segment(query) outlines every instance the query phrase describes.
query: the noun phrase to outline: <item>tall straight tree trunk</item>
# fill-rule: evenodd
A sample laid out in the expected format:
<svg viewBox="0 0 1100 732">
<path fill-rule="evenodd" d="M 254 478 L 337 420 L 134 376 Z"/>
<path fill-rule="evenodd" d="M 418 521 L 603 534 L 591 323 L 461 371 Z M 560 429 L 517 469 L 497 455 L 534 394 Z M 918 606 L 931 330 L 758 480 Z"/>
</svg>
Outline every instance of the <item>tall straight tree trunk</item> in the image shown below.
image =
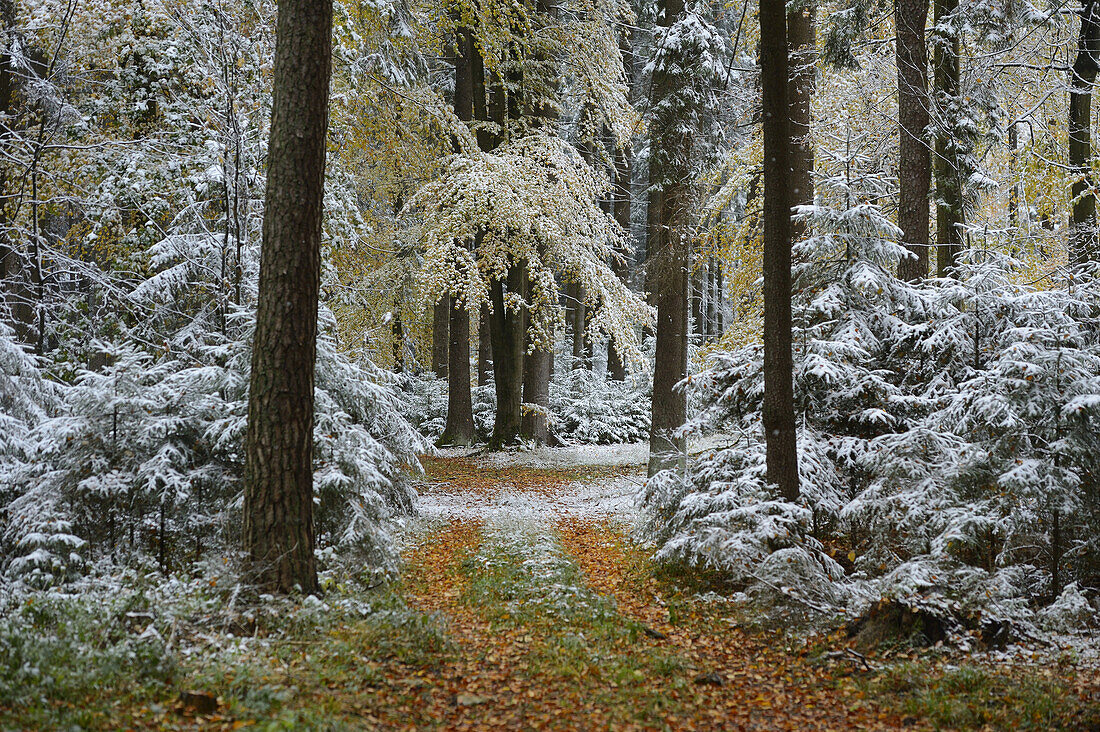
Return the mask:
<svg viewBox="0 0 1100 732">
<path fill-rule="evenodd" d="M 674 388 L 687 374 L 690 243 L 685 224 L 691 205 L 690 173 L 691 141 L 674 118 L 667 113 L 657 117 L 652 125 L 650 175 L 658 194 L 654 211 L 655 227 L 649 238 L 648 265 L 657 306 L 656 349 L 651 410 L 649 476 L 663 469 L 682 467 L 686 454 L 684 439 L 676 436 L 676 431 L 686 420 L 686 392 Z M 654 108 L 678 94 L 682 78 L 679 74 L 658 68 L 653 71 L 652 100 Z M 662 15 L 659 22 L 668 28 L 680 19 L 685 9 L 683 0 L 661 0 Z"/>
<path fill-rule="evenodd" d="M 631 200 L 632 151 L 629 144 L 621 150 L 616 150 L 615 159 L 614 216 L 616 221 L 625 231 L 630 232 Z M 626 371 L 624 363 L 613 341 L 608 342 L 608 374 L 612 380 L 621 381 L 625 380 Z M 628 267 L 629 251 L 623 251 L 623 261 L 614 260 L 611 268 L 619 278 L 625 281 Z M 624 60 L 628 57 L 624 51 Z"/>
<path fill-rule="evenodd" d="M 492 309 L 488 319 L 493 358 L 495 391 L 497 399 L 494 428 L 489 443 L 489 449 L 496 450 L 516 442 L 519 438 L 521 429 L 522 385 L 525 346 L 524 311 L 505 308 L 505 293 L 517 293 L 522 299 L 526 277 L 526 262 L 513 262 L 508 269 L 505 281 L 497 280 L 490 282 L 490 298 Z M 517 90 L 522 82 L 517 68 L 505 61 L 505 69 L 488 88 L 489 115 L 501 133 L 490 136 L 493 148 L 505 142 L 507 135 L 506 122 L 516 117 L 520 112 L 519 99 L 508 90 Z"/>
<path fill-rule="evenodd" d="M 529 354 L 525 355 L 522 394 L 522 399 L 528 410 L 521 415 L 521 433 L 524 439 L 545 445 L 550 442 L 548 418 L 550 372 L 550 352 L 540 349 L 535 349 Z"/>
<path fill-rule="evenodd" d="M 547 415 L 549 399 L 550 361 L 549 352 L 532 344 L 529 332 L 531 321 L 529 315 L 524 319 L 525 343 L 529 350 L 524 357 L 522 400 L 526 408 L 521 417 L 521 434 L 523 438 L 541 444 L 549 442 L 549 433 Z M 532 286 L 529 279 L 526 284 L 528 292 Z"/>
<path fill-rule="evenodd" d="M 814 201 L 814 183 L 813 179 L 814 157 L 811 122 L 811 103 L 816 84 L 816 37 L 814 21 L 814 5 L 811 1 L 796 4 L 787 14 L 787 40 L 789 52 L 789 65 L 788 103 L 790 111 L 789 132 L 791 138 L 790 159 L 790 206 L 811 205 Z M 791 241 L 797 241 L 806 237 L 808 233 L 805 221 L 791 220 Z"/>
<path fill-rule="evenodd" d="M 963 191 L 960 176 L 959 144 L 952 131 L 952 121 L 945 117 L 946 111 L 959 96 L 960 70 L 960 54 L 958 32 L 952 27 L 959 0 L 934 0 L 934 13 L 933 58 L 935 99 L 939 114 L 939 129 L 936 136 L 934 169 L 936 184 L 937 212 L 937 275 L 945 278 L 953 272 L 962 244 L 961 228 L 963 209 Z"/>
<path fill-rule="evenodd" d="M 11 173 L 7 164 L 0 164 L 0 303 L 4 306 L 17 340 L 26 345 L 33 344 L 36 339 L 35 314 L 32 305 L 33 296 L 28 287 L 24 255 L 15 242 L 9 238 L 12 211 L 11 202 L 15 194 L 9 189 Z M 0 54 L 0 135 L 7 135 L 15 132 L 8 124 L 18 111 L 13 108 L 17 90 L 17 77 L 13 71 L 11 50 L 16 42 L 15 7 L 13 0 L 0 0 L 0 19 L 2 36 Z"/>
<path fill-rule="evenodd" d="M 616 221 L 627 234 L 627 250 L 622 252 L 623 261 L 613 261 L 612 268 L 616 275 L 625 282 L 627 277 L 631 255 L 634 248 L 634 240 L 631 233 L 633 160 L 633 141 L 629 139 L 622 148 L 617 148 L 614 155 L 615 173 L 613 214 Z M 634 80 L 634 54 L 630 38 L 623 34 L 620 38 L 619 46 L 628 88 L 633 88 Z M 607 359 L 609 376 L 613 381 L 625 381 L 626 373 L 625 364 L 613 341 L 609 341 Z"/>
<path fill-rule="evenodd" d="M 22 342 L 26 342 L 27 333 L 23 332 L 22 324 L 16 313 L 18 295 L 16 281 L 20 268 L 20 256 L 9 237 L 9 192 L 8 187 L 9 165 L 0 165 L 0 293 L 6 316 L 11 316 L 10 324 L 16 332 L 16 337 Z M 0 133 L 6 137 L 10 131 L 8 124 L 12 110 L 14 86 L 11 52 L 15 31 L 14 0 L 0 0 L 1 43 L 0 54 Z"/>
<path fill-rule="evenodd" d="M 1072 187 L 1072 223 L 1070 246 L 1071 262 L 1082 262 L 1096 259 L 1098 254 L 1096 215 L 1096 203 L 1091 172 L 1092 151 L 1090 134 L 1091 124 L 1091 94 L 1100 64 L 1100 1 L 1087 0 L 1082 8 L 1078 50 L 1071 72 L 1069 103 L 1069 162 L 1074 175 Z"/>
<path fill-rule="evenodd" d="M 495 138 L 484 126 L 490 119 L 485 72 L 483 60 L 475 42 L 470 43 L 472 105 L 473 117 L 477 124 L 476 139 L 481 152 L 489 152 L 497 145 Z M 492 350 L 489 323 L 489 306 L 482 306 L 478 315 L 478 361 L 477 366 L 478 386 L 484 386 L 490 383 L 492 368 Z"/>
<path fill-rule="evenodd" d="M 433 307 L 432 350 L 432 370 L 438 378 L 447 378 L 448 372 L 448 351 L 449 335 L 448 331 L 451 307 L 451 299 L 449 295 L 443 294 Z"/>
<path fill-rule="evenodd" d="M 523 438 L 541 444 L 547 444 L 550 440 L 548 417 L 549 409 L 549 388 L 553 342 L 553 331 L 552 320 L 547 317 L 548 343 L 542 344 L 532 339 L 529 334 L 530 328 L 537 325 L 535 318 L 539 316 L 528 309 L 523 324 L 526 352 L 524 357 L 522 390 L 523 412 L 521 419 L 521 434 Z M 531 122 L 549 134 L 554 134 L 554 124 L 558 116 L 553 106 L 547 98 L 536 98 L 523 88 L 524 103 L 522 107 L 529 108 Z M 555 11 L 553 3 L 546 0 L 536 0 L 535 4 L 536 18 L 549 19 Z M 536 69 L 545 65 L 548 61 L 546 54 L 537 50 L 534 59 Z M 525 289 L 529 292 L 534 288 L 529 278 L 525 275 Z M 529 8 L 532 3 L 528 0 Z"/>
<path fill-rule="evenodd" d="M 522 311 L 505 308 L 505 291 L 523 296 L 526 273 L 526 262 L 516 262 L 509 267 L 506 282 L 495 280 L 490 283 L 490 294 L 493 309 L 488 320 L 494 358 L 494 377 L 497 405 L 494 429 L 489 444 L 490 449 L 495 450 L 516 442 L 521 431 L 522 380 L 525 345 L 524 320 Z"/>
<path fill-rule="evenodd" d="M 440 300 L 448 303 L 448 321 L 447 328 L 449 343 L 445 351 L 448 361 L 448 405 L 447 420 L 444 431 L 439 441 L 441 445 L 468 445 L 473 442 L 475 433 L 472 410 L 472 400 L 470 380 L 470 314 L 466 308 L 466 303 L 455 298 L 445 297 Z M 457 117 L 464 122 L 471 123 L 474 113 L 474 100 L 473 57 L 475 50 L 472 35 L 469 29 L 460 27 L 456 30 L 456 43 L 454 109 Z"/>
<path fill-rule="evenodd" d="M 899 182 L 898 225 L 902 232 L 902 243 L 914 256 L 901 261 L 898 266 L 898 277 L 910 281 L 918 281 L 927 277 L 929 269 L 929 231 L 930 227 L 929 200 L 931 169 L 931 156 L 926 134 L 930 119 L 930 102 L 927 83 L 928 58 L 925 35 L 929 0 L 895 0 L 895 24 L 897 29 L 896 58 L 898 85 L 899 147 L 898 168 Z"/>
<path fill-rule="evenodd" d="M 470 315 L 462 302 L 455 301 L 450 311 L 449 334 L 450 338 L 449 351 L 449 381 L 447 422 L 443 433 L 439 441 L 440 445 L 469 445 L 473 443 L 475 434 L 472 409 L 472 397 L 470 385 L 470 359 L 469 355 Z"/>
<path fill-rule="evenodd" d="M 312 446 L 313 442 L 314 389 L 327 112 L 331 59 L 332 0 L 281 0 L 278 7 L 272 105 L 258 302 L 252 356 L 244 490 L 244 536 L 249 579 L 265 590 L 318 592 L 314 550 Z"/>
<path fill-rule="evenodd" d="M 760 0 L 761 71 L 764 156 L 763 174 L 764 180 L 763 294 L 764 298 L 764 376 L 763 427 L 765 431 L 767 482 L 777 486 L 785 500 L 796 501 L 799 494 L 798 462 L 794 413 L 791 302 L 791 210 L 788 179 L 791 154 L 788 92 L 788 72 L 785 5 L 783 0 Z"/>
</svg>

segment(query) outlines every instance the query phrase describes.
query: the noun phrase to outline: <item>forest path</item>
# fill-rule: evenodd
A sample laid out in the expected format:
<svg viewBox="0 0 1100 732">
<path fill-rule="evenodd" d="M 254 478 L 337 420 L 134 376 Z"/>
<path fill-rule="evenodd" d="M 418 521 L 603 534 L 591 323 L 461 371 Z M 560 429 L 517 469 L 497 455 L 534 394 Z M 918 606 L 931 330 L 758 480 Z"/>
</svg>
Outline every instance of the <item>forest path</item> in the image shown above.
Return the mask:
<svg viewBox="0 0 1100 732">
<path fill-rule="evenodd" d="M 527 466 L 501 463 L 499 458 L 444 457 L 426 459 L 427 479 L 420 492 L 425 523 L 405 553 L 404 595 L 413 607 L 440 616 L 453 645 L 452 653 L 408 682 L 417 691 L 382 717 L 388 728 L 468 730 L 480 729 L 679 730 L 787 729 L 792 730 L 895 729 L 903 726 L 902 719 L 877 709 L 850 678 L 837 677 L 838 668 L 811 663 L 806 649 L 787 649 L 781 635 L 744 632 L 730 603 L 683 594 L 657 576 L 645 550 L 629 539 L 633 492 L 642 478 L 638 465 Z"/>
</svg>

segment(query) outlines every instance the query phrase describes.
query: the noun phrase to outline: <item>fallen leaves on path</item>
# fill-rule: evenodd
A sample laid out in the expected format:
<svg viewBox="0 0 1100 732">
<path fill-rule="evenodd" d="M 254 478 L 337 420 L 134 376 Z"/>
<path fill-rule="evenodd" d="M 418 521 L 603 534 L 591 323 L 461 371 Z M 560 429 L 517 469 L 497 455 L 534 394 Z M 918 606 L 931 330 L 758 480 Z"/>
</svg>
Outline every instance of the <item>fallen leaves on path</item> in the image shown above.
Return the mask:
<svg viewBox="0 0 1100 732">
<path fill-rule="evenodd" d="M 137 709 L 125 727 L 235 729 L 271 722 L 281 729 L 478 730 L 883 730 L 956 724 L 939 722 L 932 704 L 940 684 L 923 659 L 882 678 L 858 675 L 842 653 L 821 652 L 844 644 L 837 638 L 822 638 L 816 655 L 780 632 L 744 628 L 741 609 L 718 596 L 687 595 L 657 574 L 646 550 L 633 542 L 616 521 L 592 517 L 614 515 L 598 503 L 607 496 L 586 483 L 623 475 L 624 468 L 537 469 L 526 467 L 487 467 L 470 458 L 426 458 L 429 484 L 423 488 L 438 509 L 405 552 L 402 581 L 363 594 L 363 612 L 254 644 L 241 664 L 206 686 L 219 705 L 213 715 L 193 704 L 181 712 L 168 706 Z M 902 717 L 866 697 L 876 689 L 897 708 L 913 708 L 915 716 Z"/>
<path fill-rule="evenodd" d="M 804 660 L 786 653 L 778 636 L 751 634 L 738 627 L 735 613 L 723 603 L 689 602 L 678 604 L 674 623 L 658 582 L 646 570 L 646 555 L 609 522 L 571 519 L 558 526 L 564 546 L 598 593 L 614 598 L 620 612 L 651 630 L 638 643 L 675 650 L 689 659 L 695 671 L 696 697 L 685 710 L 686 718 L 669 721 L 671 727 L 685 729 L 773 729 L 777 730 L 896 729 L 913 723 L 879 709 L 854 686 L 834 677 L 830 669 L 807 664 Z"/>
</svg>

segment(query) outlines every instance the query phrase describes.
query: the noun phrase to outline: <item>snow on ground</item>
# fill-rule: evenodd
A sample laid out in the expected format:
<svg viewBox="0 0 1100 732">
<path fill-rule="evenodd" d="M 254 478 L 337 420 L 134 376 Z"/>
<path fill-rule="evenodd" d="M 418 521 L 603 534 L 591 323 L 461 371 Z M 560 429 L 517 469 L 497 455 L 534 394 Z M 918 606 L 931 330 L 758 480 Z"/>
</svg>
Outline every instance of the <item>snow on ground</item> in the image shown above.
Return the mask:
<svg viewBox="0 0 1100 732">
<path fill-rule="evenodd" d="M 453 520 L 472 520 L 494 525 L 511 525 L 518 524 L 545 529 L 564 518 L 610 519 L 633 525 L 638 517 L 635 496 L 642 482 L 641 476 L 622 476 L 590 483 L 576 482 L 556 491 L 546 493 L 516 490 L 505 485 L 494 495 L 449 491 L 435 487 L 420 494 L 419 511 L 422 519 L 430 524 Z"/>
<path fill-rule="evenodd" d="M 538 469 L 556 469 L 583 466 L 630 466 L 647 464 L 649 457 L 649 442 L 638 443 L 606 445 L 583 445 L 556 447 L 539 446 L 528 450 L 516 449 L 498 452 L 484 453 L 482 447 L 464 448 L 444 448 L 437 450 L 441 457 L 477 457 L 488 466 L 497 467 L 517 466 Z M 692 439 L 689 444 L 689 452 L 696 453 L 728 445 L 734 438 L 728 435 L 717 434 Z"/>
<path fill-rule="evenodd" d="M 422 486 L 419 499 L 419 519 L 412 528 L 414 533 L 449 520 L 472 520 L 495 526 L 523 525 L 529 529 L 547 530 L 562 518 L 610 519 L 634 527 L 641 518 L 635 499 L 645 480 L 642 474 L 586 482 L 577 482 L 553 491 L 522 491 L 503 485 L 491 495 L 449 490 L 443 484 Z M 648 441 L 629 444 L 544 447 L 485 453 L 483 447 L 438 449 L 437 456 L 471 458 L 491 468 L 513 467 L 548 470 L 584 467 L 618 467 L 645 466 L 649 457 Z M 713 435 L 691 440 L 688 451 L 695 453 L 727 445 L 733 440 L 729 435 Z"/>
</svg>

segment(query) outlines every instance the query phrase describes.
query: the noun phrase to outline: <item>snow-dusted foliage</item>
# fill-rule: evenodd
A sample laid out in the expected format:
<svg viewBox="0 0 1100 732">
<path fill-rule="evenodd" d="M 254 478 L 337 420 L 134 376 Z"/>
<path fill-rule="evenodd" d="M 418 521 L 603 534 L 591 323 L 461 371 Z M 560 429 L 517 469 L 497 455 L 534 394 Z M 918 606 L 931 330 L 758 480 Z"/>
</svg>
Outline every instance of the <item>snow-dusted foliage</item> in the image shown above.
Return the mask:
<svg viewBox="0 0 1100 732">
<path fill-rule="evenodd" d="M 583 444 L 618 444 L 639 442 L 648 439 L 650 420 L 651 380 L 646 373 L 628 375 L 624 381 L 618 381 L 598 375 L 590 369 L 572 369 L 566 363 L 557 369 L 550 384 L 550 426 L 555 435 L 564 442 Z"/>
<path fill-rule="evenodd" d="M 650 419 L 651 384 L 647 373 L 631 374 L 623 381 L 616 381 L 595 372 L 590 368 L 572 368 L 574 361 L 569 353 L 557 353 L 554 373 L 549 385 L 548 425 L 555 438 L 566 444 L 616 444 L 635 443 L 648 439 Z M 428 373 L 421 376 L 401 375 L 401 409 L 406 418 L 428 439 L 435 440 L 441 435 L 446 421 L 447 401 L 447 382 Z M 495 407 L 495 392 L 491 383 L 472 390 L 475 431 L 485 440 L 492 433 Z"/>
<path fill-rule="evenodd" d="M 650 310 L 638 295 L 630 290 L 607 263 L 622 250 L 626 234 L 597 203 L 606 186 L 570 145 L 547 135 L 533 135 L 519 139 L 493 152 L 453 156 L 443 177 L 422 187 L 407 205 L 413 236 L 424 248 L 422 284 L 426 302 L 435 302 L 441 294 L 449 293 L 472 312 L 489 303 L 490 282 L 504 281 L 510 266 L 524 264 L 530 284 L 525 297 L 511 291 L 505 299 L 506 309 L 526 308 L 531 314 L 531 334 L 536 343 L 547 343 L 551 324 L 562 322 L 558 288 L 561 276 L 581 284 L 591 316 L 588 326 L 591 339 L 612 338 L 628 362 L 642 362 L 635 327 L 653 319 Z"/>
<path fill-rule="evenodd" d="M 44 379 L 37 360 L 25 353 L 13 337 L 13 330 L 0 323 L 0 568 L 22 576 L 30 585 L 43 586 L 68 577 L 84 565 L 83 540 L 73 535 L 72 524 L 54 496 L 40 500 L 28 499 L 17 487 L 11 476 L 33 468 L 36 462 L 34 429 L 60 408 L 59 388 Z"/>
<path fill-rule="evenodd" d="M 0 574 L 38 586 L 67 578 L 91 560 L 156 564 L 165 572 L 188 568 L 212 555 L 220 559 L 236 553 L 261 221 L 275 4 L 263 2 L 219 8 L 156 1 L 104 11 L 73 5 L 63 28 L 81 43 L 102 37 L 102 47 L 81 49 L 81 57 L 58 45 L 58 90 L 72 95 L 77 112 L 64 133 L 84 143 L 66 151 L 64 180 L 80 181 L 73 191 L 40 190 L 39 198 L 81 195 L 78 225 L 52 214 L 40 216 L 52 228 L 39 238 L 49 262 L 64 262 L 69 269 L 49 276 L 69 289 L 57 303 L 39 301 L 41 333 L 24 323 L 20 347 L 6 325 L 0 329 Z M 367 360 L 338 348 L 335 317 L 322 305 L 317 359 L 314 457 L 318 546 L 363 567 L 393 567 L 392 529 L 415 505 L 415 495 L 406 477 L 428 445 L 401 415 L 390 376 Z M 333 154 L 326 194 L 326 244 L 332 247 L 365 234 L 353 178 L 340 155 Z M 96 66 L 94 85 L 79 85 L 80 64 Z M 13 283 L 5 281 L 2 301 L 6 318 Z M 30 344 L 48 357 L 33 360 L 24 350 Z M 336 276 L 326 267 L 326 286 Z"/>
<path fill-rule="evenodd" d="M 1094 279 L 1062 281 L 1055 289 L 1041 291 L 1011 282 L 1014 261 L 988 253 L 973 253 L 962 282 L 945 279 L 929 292 L 942 303 L 942 316 L 928 323 L 917 345 L 926 367 L 921 375 L 915 363 L 911 372 L 925 377 L 908 388 L 929 412 L 904 431 L 883 434 L 870 441 L 860 464 L 869 479 L 843 512 L 861 557 L 856 568 L 871 578 L 883 568 L 907 581 L 914 591 L 956 593 L 972 603 L 1014 610 L 1020 601 L 1056 597 L 1070 580 L 1091 588 L 1100 584 L 1100 548 L 1095 539 L 1100 520 L 1096 424 L 1100 398 L 1100 345 L 1094 316 L 1099 289 Z"/>
<path fill-rule="evenodd" d="M 707 369 L 682 385 L 696 392 L 702 407 L 685 431 L 717 431 L 731 436 L 729 445 L 689 461 L 686 472 L 667 471 L 650 480 L 641 496 L 660 558 L 711 566 L 755 589 L 777 589 L 815 607 L 836 608 L 880 597 L 930 597 L 1024 622 L 1035 619 L 1033 608 L 1059 596 L 1058 607 L 1038 619 L 1065 629 L 1065 618 L 1083 616 L 1081 602 L 1100 585 L 1100 504 L 1097 421 L 1100 404 L 1100 332 L 1095 321 L 1100 285 L 1090 274 L 1067 275 L 1044 290 L 1017 282 L 1015 260 L 995 252 L 970 250 L 956 277 L 914 286 L 893 276 L 904 249 L 896 243 L 897 231 L 874 203 L 877 183 L 872 177 L 853 181 L 849 173 L 821 181 L 821 204 L 800 210 L 815 234 L 796 247 L 795 378 L 801 493 L 798 503 L 785 503 L 764 481 L 764 446 L 760 420 L 763 386 L 761 346 L 711 354 Z"/>
</svg>

